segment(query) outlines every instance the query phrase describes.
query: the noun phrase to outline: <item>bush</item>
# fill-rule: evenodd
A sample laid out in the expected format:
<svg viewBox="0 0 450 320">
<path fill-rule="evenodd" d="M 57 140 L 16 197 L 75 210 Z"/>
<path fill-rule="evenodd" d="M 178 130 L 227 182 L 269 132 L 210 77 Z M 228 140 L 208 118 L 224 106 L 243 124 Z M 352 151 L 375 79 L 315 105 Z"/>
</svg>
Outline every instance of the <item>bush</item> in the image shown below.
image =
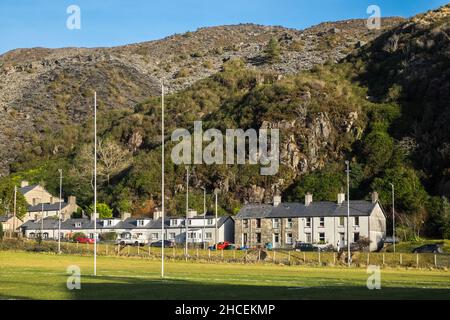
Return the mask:
<svg viewBox="0 0 450 320">
<path fill-rule="evenodd" d="M 72 235 L 72 240 L 75 241 L 76 241 L 77 238 L 86 238 L 86 235 L 84 233 L 80 232 L 77 232 Z"/>
<path fill-rule="evenodd" d="M 99 235 L 100 240 L 105 241 L 113 241 L 117 239 L 117 233 L 115 232 L 108 232 Z"/>
</svg>

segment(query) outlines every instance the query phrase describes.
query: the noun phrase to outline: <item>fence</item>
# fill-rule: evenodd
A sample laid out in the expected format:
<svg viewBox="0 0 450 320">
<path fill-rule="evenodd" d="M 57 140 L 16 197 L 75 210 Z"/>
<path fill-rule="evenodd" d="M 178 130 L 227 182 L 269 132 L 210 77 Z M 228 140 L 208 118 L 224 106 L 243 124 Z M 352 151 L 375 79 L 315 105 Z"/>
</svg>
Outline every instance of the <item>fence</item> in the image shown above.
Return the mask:
<svg viewBox="0 0 450 320">
<path fill-rule="evenodd" d="M 283 250 L 206 250 L 199 248 L 189 248 L 186 255 L 185 248 L 173 248 L 167 247 L 165 251 L 165 258 L 169 260 L 202 261 L 229 263 L 267 263 L 289 265 L 345 266 L 347 265 L 347 258 L 345 252 L 341 254 L 334 252 L 303 252 Z M 390 267 L 439 268 L 450 268 L 450 255 L 444 254 L 383 253 L 352 252 L 351 265 L 356 267 L 360 266 L 375 265 Z M 122 246 L 111 243 L 98 243 L 97 248 L 97 255 L 104 256 L 137 257 L 149 259 L 161 259 L 161 248 L 146 246 Z M 9 245 L 7 240 L 0 244 L 0 249 L 14 249 L 45 252 L 57 252 L 57 243 L 52 241 L 45 241 L 40 245 L 30 241 L 19 241 L 14 245 Z M 68 242 L 61 242 L 61 251 L 65 254 L 93 255 L 94 245 Z"/>
</svg>

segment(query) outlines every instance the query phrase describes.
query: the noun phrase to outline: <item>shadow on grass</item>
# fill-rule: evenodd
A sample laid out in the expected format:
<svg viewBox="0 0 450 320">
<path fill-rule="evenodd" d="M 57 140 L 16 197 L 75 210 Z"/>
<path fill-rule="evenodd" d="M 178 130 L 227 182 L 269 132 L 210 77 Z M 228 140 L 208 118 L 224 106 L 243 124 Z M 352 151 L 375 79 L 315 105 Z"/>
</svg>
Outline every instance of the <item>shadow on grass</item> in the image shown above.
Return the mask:
<svg viewBox="0 0 450 320">
<path fill-rule="evenodd" d="M 364 286 L 344 286 L 298 287 L 264 286 L 195 282 L 177 279 L 142 279 L 123 277 L 102 277 L 97 278 L 89 277 L 83 277 L 81 290 L 74 290 L 70 292 L 72 299 L 138 299 L 161 300 L 193 300 L 197 299 L 204 300 L 227 299 L 225 300 L 243 299 L 247 300 L 258 299 L 336 299 L 450 299 L 450 289 L 433 289 L 386 287 L 379 290 L 369 290 Z"/>
</svg>

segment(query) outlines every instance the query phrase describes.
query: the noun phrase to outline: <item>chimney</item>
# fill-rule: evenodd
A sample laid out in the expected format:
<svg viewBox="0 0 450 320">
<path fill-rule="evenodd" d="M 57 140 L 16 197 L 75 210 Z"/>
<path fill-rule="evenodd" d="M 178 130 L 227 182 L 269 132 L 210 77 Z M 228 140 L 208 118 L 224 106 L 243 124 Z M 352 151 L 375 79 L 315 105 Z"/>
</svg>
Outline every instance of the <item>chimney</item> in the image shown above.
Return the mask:
<svg viewBox="0 0 450 320">
<path fill-rule="evenodd" d="M 162 218 L 162 212 L 159 208 L 155 208 L 155 209 L 153 213 L 153 220 L 157 220 L 161 218 Z"/>
<path fill-rule="evenodd" d="M 121 212 L 120 215 L 121 220 L 123 221 L 131 217 L 131 213 L 127 212 Z"/>
<path fill-rule="evenodd" d="M 281 196 L 279 195 L 275 195 L 273 199 L 273 206 L 276 207 L 281 204 Z"/>
<path fill-rule="evenodd" d="M 22 181 L 21 182 L 21 188 L 23 188 L 29 186 L 29 182 L 25 180 L 24 180 Z"/>
<path fill-rule="evenodd" d="M 54 203 L 54 198 L 52 195 L 50 198 L 50 204 L 54 204 L 55 202 Z"/>
<path fill-rule="evenodd" d="M 76 197 L 74 196 L 69 196 L 68 199 L 68 204 L 71 205 L 76 205 Z M 60 200 L 63 201 L 63 199 Z"/>
<path fill-rule="evenodd" d="M 312 203 L 313 199 L 313 195 L 308 192 L 305 196 L 305 206 L 309 206 Z"/>
<path fill-rule="evenodd" d="M 341 192 L 339 194 L 338 192 L 337 199 L 337 203 L 340 205 L 344 202 L 346 197 L 345 193 Z"/>
<path fill-rule="evenodd" d="M 196 216 L 197 216 L 197 211 L 195 210 L 189 209 L 188 212 L 188 218 L 192 218 Z"/>
<path fill-rule="evenodd" d="M 374 203 L 378 202 L 378 192 L 374 191 L 372 193 L 372 203 Z"/>
</svg>

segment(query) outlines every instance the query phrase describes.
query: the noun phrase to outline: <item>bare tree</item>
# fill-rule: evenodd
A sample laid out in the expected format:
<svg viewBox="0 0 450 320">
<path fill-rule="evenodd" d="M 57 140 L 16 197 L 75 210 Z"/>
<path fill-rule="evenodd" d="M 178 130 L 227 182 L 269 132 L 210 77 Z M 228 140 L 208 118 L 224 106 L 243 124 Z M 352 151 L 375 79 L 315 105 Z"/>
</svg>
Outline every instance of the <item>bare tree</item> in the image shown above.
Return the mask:
<svg viewBox="0 0 450 320">
<path fill-rule="evenodd" d="M 99 140 L 98 147 L 98 162 L 99 160 L 98 173 L 101 175 L 105 176 L 108 184 L 110 180 L 111 175 L 114 175 L 120 172 L 129 166 L 131 158 L 129 151 L 124 148 L 118 143 L 110 139 L 104 140 Z"/>
</svg>

